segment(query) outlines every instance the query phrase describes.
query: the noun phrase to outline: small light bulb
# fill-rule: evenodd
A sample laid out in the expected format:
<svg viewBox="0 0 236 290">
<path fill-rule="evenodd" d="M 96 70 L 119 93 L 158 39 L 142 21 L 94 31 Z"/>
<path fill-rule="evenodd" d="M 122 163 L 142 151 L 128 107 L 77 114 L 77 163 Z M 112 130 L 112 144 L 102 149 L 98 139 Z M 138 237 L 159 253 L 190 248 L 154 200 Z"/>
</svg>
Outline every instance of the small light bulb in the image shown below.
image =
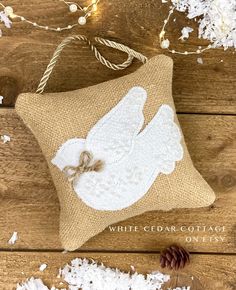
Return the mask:
<svg viewBox="0 0 236 290">
<path fill-rule="evenodd" d="M 97 11 L 97 4 L 93 4 L 93 8 L 92 9 L 94 12 Z"/>
<path fill-rule="evenodd" d="M 8 16 L 12 19 L 20 17 L 19 16 L 13 13 Z"/>
<path fill-rule="evenodd" d="M 159 36 L 161 39 L 165 36 L 165 32 L 166 31 L 162 30 Z"/>
</svg>

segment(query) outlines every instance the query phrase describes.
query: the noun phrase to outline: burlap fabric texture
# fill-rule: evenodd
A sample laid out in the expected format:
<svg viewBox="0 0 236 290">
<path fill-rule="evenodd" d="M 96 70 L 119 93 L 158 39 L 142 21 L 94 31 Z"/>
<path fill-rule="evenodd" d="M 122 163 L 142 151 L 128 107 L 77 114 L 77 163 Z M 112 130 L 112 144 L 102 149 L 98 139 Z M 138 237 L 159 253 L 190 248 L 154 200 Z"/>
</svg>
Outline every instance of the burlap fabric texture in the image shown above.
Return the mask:
<svg viewBox="0 0 236 290">
<path fill-rule="evenodd" d="M 82 246 L 87 240 L 101 232 L 110 225 L 148 211 L 161 210 L 168 211 L 174 208 L 194 208 L 210 206 L 214 201 L 215 196 L 213 191 L 194 167 L 183 139 L 182 144 L 184 148 L 184 156 L 182 160 L 176 163 L 176 167 L 173 173 L 169 175 L 161 174 L 144 197 L 128 208 L 118 211 L 98 211 L 89 207 L 78 198 L 67 179 L 55 166 L 51 164 L 51 160 L 61 145 L 70 138 L 78 137 L 85 138 L 90 129 L 127 94 L 130 89 L 135 86 L 141 86 L 149 93 L 144 110 L 145 120 L 147 124 L 153 117 L 161 104 L 168 104 L 174 109 L 172 94 L 172 75 L 173 63 L 169 57 L 160 55 L 151 59 L 135 72 L 129 75 L 93 86 L 75 91 L 39 95 L 31 93 L 21 94 L 18 98 L 16 105 L 17 112 L 36 137 L 46 159 L 59 197 L 61 211 L 60 218 L 60 234 L 62 246 L 68 250 L 74 250 Z"/>
</svg>

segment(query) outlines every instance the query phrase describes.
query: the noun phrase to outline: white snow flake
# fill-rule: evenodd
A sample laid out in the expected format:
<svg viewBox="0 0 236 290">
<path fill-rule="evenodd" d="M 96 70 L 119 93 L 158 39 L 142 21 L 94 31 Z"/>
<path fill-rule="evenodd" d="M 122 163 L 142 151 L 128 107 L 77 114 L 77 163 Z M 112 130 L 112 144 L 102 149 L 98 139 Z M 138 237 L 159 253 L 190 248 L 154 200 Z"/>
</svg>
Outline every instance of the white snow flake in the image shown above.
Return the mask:
<svg viewBox="0 0 236 290">
<path fill-rule="evenodd" d="M 17 232 L 13 232 L 13 233 L 9 241 L 8 242 L 9 245 L 14 245 L 18 239 L 18 233 Z"/>
<path fill-rule="evenodd" d="M 6 12 L 1 11 L 0 14 L 0 21 L 4 23 L 4 24 L 7 28 L 11 28 L 12 22 L 11 21 L 5 13 Z"/>
<path fill-rule="evenodd" d="M 182 34 L 180 38 L 178 39 L 185 40 L 189 38 L 189 34 L 194 31 L 193 30 L 191 27 L 184 27 L 181 32 Z"/>
<path fill-rule="evenodd" d="M 131 274 L 122 272 L 118 269 L 114 269 L 106 267 L 102 264 L 100 265 L 93 261 L 90 261 L 86 259 L 78 259 L 71 260 L 71 265 L 66 265 L 61 271 L 62 276 L 69 285 L 74 287 L 68 288 L 75 290 L 83 289 L 98 290 L 120 290 L 127 289 L 134 290 L 138 289 L 149 290 L 156 290 L 161 289 L 163 284 L 169 280 L 169 275 L 165 275 L 159 272 L 155 272 L 147 275 L 146 276 L 138 273 Z"/>
<path fill-rule="evenodd" d="M 36 279 L 33 277 L 30 278 L 30 279 L 23 283 L 21 283 L 17 284 L 17 286 L 16 290 L 49 290 L 49 288 L 44 285 L 41 279 Z"/>
<path fill-rule="evenodd" d="M 104 266 L 104 264 L 99 264 L 92 260 L 77 258 L 66 265 L 63 269 L 59 269 L 59 277 L 65 280 L 65 282 L 60 281 L 58 287 L 52 286 L 49 288 L 45 286 L 42 280 L 33 277 L 21 283 L 17 284 L 16 290 L 60 290 L 100 290 L 161 290 L 165 283 L 170 280 L 170 276 L 157 271 L 150 274 L 145 275 L 137 273 L 125 273 L 116 268 L 111 268 Z M 176 288 L 171 290 L 190 290 L 189 286 Z M 62 288 L 65 283 L 67 283 L 67 287 L 62 289 Z M 130 267 L 134 270 L 134 266 Z"/>
<path fill-rule="evenodd" d="M 203 60 L 200 56 L 198 59 L 197 57 L 197 63 L 199 64 L 203 64 Z"/>
<path fill-rule="evenodd" d="M 10 136 L 6 135 L 2 135 L 1 137 L 1 141 L 2 140 L 4 144 L 8 142 L 10 142 L 11 139 Z"/>
<path fill-rule="evenodd" d="M 186 12 L 189 19 L 200 18 L 198 32 L 199 38 L 207 39 L 212 43 L 212 47 L 218 47 L 223 46 L 225 50 L 230 47 L 236 48 L 236 0 L 214 0 L 216 1 L 208 0 L 171 0 L 176 9 L 181 12 Z"/>
<path fill-rule="evenodd" d="M 45 263 L 44 263 L 40 265 L 39 269 L 42 273 L 47 267 L 47 264 Z"/>
</svg>

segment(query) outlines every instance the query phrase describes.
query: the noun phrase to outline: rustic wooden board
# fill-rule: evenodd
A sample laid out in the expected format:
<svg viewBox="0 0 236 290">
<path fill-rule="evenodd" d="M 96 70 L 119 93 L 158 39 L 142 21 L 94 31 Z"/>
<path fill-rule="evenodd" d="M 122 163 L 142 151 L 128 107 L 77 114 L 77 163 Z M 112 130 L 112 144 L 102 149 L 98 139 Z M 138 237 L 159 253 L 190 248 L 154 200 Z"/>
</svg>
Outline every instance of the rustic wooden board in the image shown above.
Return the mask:
<svg viewBox="0 0 236 290">
<path fill-rule="evenodd" d="M 157 251 L 173 242 L 179 242 L 194 252 L 217 252 L 234 253 L 236 248 L 235 232 L 236 228 L 236 201 L 235 197 L 236 189 L 236 148 L 235 144 L 236 136 L 236 116 L 211 116 L 183 114 L 179 117 L 191 155 L 196 166 L 217 193 L 217 200 L 214 207 L 194 210 L 174 210 L 169 213 L 153 212 L 119 223 L 120 226 L 127 226 L 120 231 L 108 229 L 103 233 L 89 241 L 82 249 L 87 250 L 145 251 Z M 0 114 L 0 135 L 9 134 L 13 140 L 7 144 L 0 144 L 0 248 L 10 248 L 7 242 L 13 231 L 19 231 L 20 238 L 14 248 L 19 249 L 61 249 L 58 233 L 59 206 L 55 191 L 45 162 L 36 140 L 15 114 L 14 109 L 1 109 Z M 225 226 L 224 232 L 206 231 L 182 232 L 156 232 L 144 231 L 144 226 L 161 226 L 165 227 L 175 225 L 178 231 L 180 226 Z M 137 232 L 130 232 L 128 225 L 140 227 Z M 185 241 L 187 237 L 195 240 L 189 242 Z M 223 243 L 219 238 L 224 238 Z"/>
<path fill-rule="evenodd" d="M 174 56 L 175 63 L 173 92 L 177 109 L 180 112 L 219 113 L 236 114 L 236 67 L 235 56 L 232 51 L 224 52 L 220 50 L 209 51 L 202 56 L 204 61 L 203 65 L 197 64 L 197 56 Z M 5 30 L 0 42 L 0 95 L 5 95 L 4 106 L 13 106 L 17 95 L 22 91 L 35 91 L 37 85 L 55 48 L 64 37 L 68 36 L 69 32 L 57 33 L 38 30 L 29 25 L 16 21 L 12 29 Z M 162 6 L 161 1 L 154 0 L 144 1 L 132 0 L 128 1 L 118 0 L 100 1 L 99 8 L 95 15 L 90 19 L 85 27 L 79 27 L 69 33 L 73 34 L 84 34 L 90 37 L 100 36 L 118 41 L 130 46 L 150 57 L 163 52 L 159 47 L 159 35 L 162 24 L 167 14 L 168 4 Z M 115 72 L 111 71 L 99 64 L 86 46 L 77 44 L 68 47 L 57 67 L 49 84 L 48 91 L 64 91 L 84 87 L 127 74 L 138 67 L 138 62 L 127 71 Z M 56 0 L 35 1 L 23 0 L 1 1 L 12 6 L 17 13 L 39 23 L 56 27 L 66 25 L 77 21 L 78 16 L 67 13 L 67 8 Z M 170 26 L 168 36 L 174 48 L 191 50 L 205 43 L 196 37 L 197 32 L 196 23 L 186 21 L 184 15 L 178 14 L 177 21 Z M 180 30 L 187 24 L 195 28 L 195 33 L 187 43 L 179 43 Z M 123 60 L 124 56 L 109 49 L 102 48 L 108 58 L 117 62 Z"/>
<path fill-rule="evenodd" d="M 61 280 L 57 277 L 59 268 L 62 267 L 76 257 L 81 257 L 92 258 L 97 261 L 102 262 L 107 266 L 112 267 L 117 267 L 124 271 L 131 271 L 131 265 L 134 266 L 137 271 L 144 274 L 159 270 L 162 272 L 169 273 L 173 276 L 175 274 L 162 270 L 159 265 L 159 255 L 149 254 L 133 254 L 95 253 L 66 254 L 58 253 L 34 253 L 24 252 L 19 253 L 1 252 L 0 257 L 1 261 L 0 266 L 0 288 L 3 290 L 13 290 L 18 282 L 24 281 L 27 278 L 33 276 L 41 279 L 49 286 L 55 285 L 60 289 L 65 287 L 66 284 L 60 285 Z M 193 276 L 200 280 L 205 289 L 212 290 L 235 290 L 236 280 L 235 281 L 236 263 L 236 256 L 222 255 L 200 255 L 199 254 L 191 256 L 191 264 L 178 274 Z M 39 272 L 39 266 L 43 263 L 48 264 L 48 268 L 43 272 Z M 200 289 L 194 288 L 192 288 L 198 290 Z"/>
</svg>

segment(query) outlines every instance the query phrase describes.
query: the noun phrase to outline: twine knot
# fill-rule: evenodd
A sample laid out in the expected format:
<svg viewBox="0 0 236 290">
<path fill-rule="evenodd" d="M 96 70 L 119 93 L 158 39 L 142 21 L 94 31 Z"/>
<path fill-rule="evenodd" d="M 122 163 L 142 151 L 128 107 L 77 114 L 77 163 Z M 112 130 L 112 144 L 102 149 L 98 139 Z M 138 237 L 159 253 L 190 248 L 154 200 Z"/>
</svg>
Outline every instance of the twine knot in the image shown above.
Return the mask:
<svg viewBox="0 0 236 290">
<path fill-rule="evenodd" d="M 79 161 L 79 165 L 77 166 L 66 166 L 63 170 L 67 177 L 68 175 L 68 180 L 71 182 L 80 177 L 80 175 L 84 173 L 93 171 L 98 172 L 102 170 L 104 165 L 104 162 L 101 160 L 97 160 L 93 162 L 93 154 L 87 151 L 83 151 L 80 155 Z"/>
</svg>

